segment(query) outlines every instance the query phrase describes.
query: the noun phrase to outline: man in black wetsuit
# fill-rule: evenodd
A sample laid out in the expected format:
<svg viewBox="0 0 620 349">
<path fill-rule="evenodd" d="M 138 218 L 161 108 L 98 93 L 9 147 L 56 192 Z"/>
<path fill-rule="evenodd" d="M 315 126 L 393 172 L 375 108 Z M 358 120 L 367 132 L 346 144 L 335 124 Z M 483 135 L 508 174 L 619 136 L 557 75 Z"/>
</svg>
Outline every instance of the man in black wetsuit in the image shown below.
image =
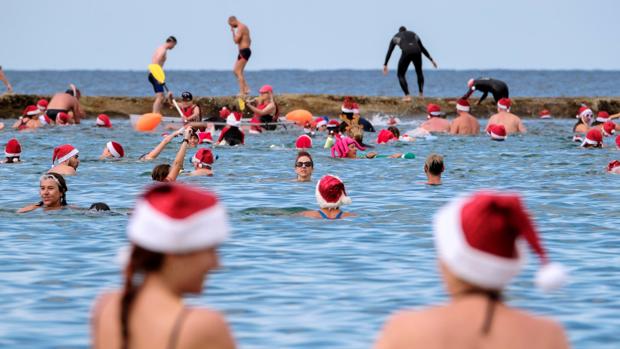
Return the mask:
<svg viewBox="0 0 620 349">
<path fill-rule="evenodd" d="M 506 83 L 502 81 L 490 78 L 479 78 L 477 79 L 470 79 L 468 82 L 468 92 L 461 98 L 467 99 L 476 91 L 484 92 L 483 94 L 477 103 L 478 105 L 487 97 L 488 93 L 492 93 L 496 104 L 500 99 L 505 98 L 509 98 L 509 92 L 508 87 Z"/>
<path fill-rule="evenodd" d="M 423 97 L 423 92 L 424 78 L 422 68 L 422 54 L 424 54 L 432 63 L 436 69 L 437 65 L 423 45 L 419 37 L 413 31 L 407 31 L 406 27 L 402 26 L 397 34 L 391 39 L 383 68 L 384 75 L 387 75 L 388 71 L 387 64 L 396 45 L 401 48 L 402 54 L 398 64 L 397 76 L 401 87 L 405 95 L 404 101 L 411 101 L 406 75 L 409 64 L 413 62 L 416 72 L 419 92 L 419 96 Z"/>
</svg>

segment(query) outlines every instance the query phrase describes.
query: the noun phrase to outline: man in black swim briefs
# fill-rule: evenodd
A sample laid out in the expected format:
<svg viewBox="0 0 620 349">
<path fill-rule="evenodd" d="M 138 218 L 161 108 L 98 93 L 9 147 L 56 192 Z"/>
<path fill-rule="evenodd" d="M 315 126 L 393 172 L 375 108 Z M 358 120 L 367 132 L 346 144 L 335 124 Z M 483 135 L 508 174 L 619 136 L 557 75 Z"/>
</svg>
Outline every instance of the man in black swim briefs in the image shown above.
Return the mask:
<svg viewBox="0 0 620 349">
<path fill-rule="evenodd" d="M 505 98 L 509 98 L 509 92 L 508 87 L 506 83 L 502 81 L 490 78 L 479 78 L 477 79 L 470 79 L 468 82 L 468 92 L 461 99 L 467 99 L 476 91 L 484 92 L 483 94 L 477 103 L 479 105 L 487 97 L 488 93 L 492 93 L 496 104 L 500 99 Z"/>
<path fill-rule="evenodd" d="M 429 53 L 423 45 L 416 33 L 407 30 L 403 25 L 397 34 L 391 39 L 383 68 L 384 75 L 388 74 L 388 62 L 395 47 L 397 45 L 401 48 L 402 52 L 398 65 L 397 74 L 401 88 L 405 94 L 404 101 L 410 101 L 411 99 L 406 78 L 406 73 L 410 63 L 413 63 L 416 73 L 419 92 L 419 96 L 423 97 L 424 78 L 422 68 L 422 54 L 424 54 L 432 63 L 435 68 L 437 68 L 437 64 L 431 57 Z"/>
<path fill-rule="evenodd" d="M 238 45 L 239 51 L 236 62 L 235 61 L 233 72 L 237 78 L 239 83 L 239 96 L 245 96 L 249 94 L 250 90 L 244 75 L 244 69 L 252 53 L 250 47 L 251 41 L 249 28 L 238 20 L 234 15 L 228 18 L 228 24 L 230 25 L 234 43 Z"/>
</svg>

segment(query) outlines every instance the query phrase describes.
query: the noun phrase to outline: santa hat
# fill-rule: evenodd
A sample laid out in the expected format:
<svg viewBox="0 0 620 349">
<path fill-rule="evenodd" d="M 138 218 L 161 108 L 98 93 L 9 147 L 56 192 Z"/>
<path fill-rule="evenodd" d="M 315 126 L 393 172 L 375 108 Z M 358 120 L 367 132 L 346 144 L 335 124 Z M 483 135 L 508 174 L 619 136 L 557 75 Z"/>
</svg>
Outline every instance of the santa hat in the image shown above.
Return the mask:
<svg viewBox="0 0 620 349">
<path fill-rule="evenodd" d="M 37 105 L 36 105 L 39 110 L 44 111 L 47 109 L 48 105 L 48 101 L 44 99 L 40 99 L 37 103 Z"/>
<path fill-rule="evenodd" d="M 330 120 L 327 124 L 328 127 L 339 127 L 340 123 L 338 120 Z"/>
<path fill-rule="evenodd" d="M 492 124 L 488 126 L 487 130 L 487 134 L 490 135 L 492 140 L 498 141 L 502 141 L 506 140 L 507 136 L 507 133 L 505 128 L 504 125 L 498 124 Z"/>
<path fill-rule="evenodd" d="M 211 150 L 206 148 L 200 148 L 192 158 L 192 164 L 197 165 L 201 168 L 201 165 L 205 165 L 209 167 L 214 163 L 214 158 L 213 154 Z"/>
<path fill-rule="evenodd" d="M 96 124 L 97 126 L 102 127 L 111 128 L 112 126 L 109 116 L 105 114 L 99 114 L 96 120 Z"/>
<path fill-rule="evenodd" d="M 57 120 L 60 121 L 65 124 L 69 122 L 70 118 L 69 114 L 68 114 L 64 112 L 61 112 L 57 114 Z"/>
<path fill-rule="evenodd" d="M 391 141 L 397 140 L 397 138 L 391 131 L 383 129 L 379 133 L 376 141 L 378 145 L 379 144 L 382 144 L 387 143 Z"/>
<path fill-rule="evenodd" d="M 502 98 L 498 101 L 497 106 L 499 109 L 509 111 L 512 103 L 510 99 L 508 98 Z"/>
<path fill-rule="evenodd" d="M 458 111 L 469 112 L 470 110 L 470 105 L 467 99 L 460 99 L 457 101 L 456 108 Z"/>
<path fill-rule="evenodd" d="M 54 149 L 53 154 L 52 163 L 55 165 L 62 163 L 68 160 L 79 153 L 78 149 L 74 148 L 72 145 L 68 144 L 64 144 L 64 145 L 59 146 Z"/>
<path fill-rule="evenodd" d="M 237 127 L 239 126 L 239 122 L 234 114 L 235 113 L 228 115 L 226 119 L 226 124 L 230 126 L 234 126 Z"/>
<path fill-rule="evenodd" d="M 607 167 L 607 171 L 610 172 L 620 174 L 620 161 L 616 160 L 614 160 L 609 163 Z"/>
<path fill-rule="evenodd" d="M 464 281 L 485 289 L 499 290 L 505 287 L 513 277 L 519 273 L 526 261 L 525 254 L 527 244 L 543 263 L 536 276 L 536 285 L 545 291 L 549 291 L 559 287 L 566 281 L 566 273 L 562 264 L 550 263 L 531 220 L 518 195 L 493 192 L 479 192 L 470 196 L 453 200 L 438 211 L 434 218 L 434 227 L 435 243 L 439 258 L 453 274 Z"/>
<path fill-rule="evenodd" d="M 199 144 L 205 143 L 209 143 L 209 144 L 213 143 L 213 141 L 212 134 L 209 132 L 198 132 Z"/>
<path fill-rule="evenodd" d="M 593 115 L 593 114 L 592 110 L 585 105 L 583 105 L 578 109 L 578 113 L 576 117 L 576 118 L 587 117 L 585 118 L 591 119 Z"/>
<path fill-rule="evenodd" d="M 359 107 L 357 103 L 355 103 L 351 97 L 345 97 L 343 104 L 341 108 L 342 113 L 351 114 L 358 114 L 359 112 Z"/>
<path fill-rule="evenodd" d="M 429 116 L 438 116 L 442 115 L 440 107 L 441 106 L 431 103 L 427 105 L 427 112 Z"/>
<path fill-rule="evenodd" d="M 620 135 L 616 137 L 615 141 L 617 148 L 619 148 L 620 150 Z"/>
<path fill-rule="evenodd" d="M 588 131 L 584 140 L 581 146 L 583 147 L 587 145 L 600 146 L 602 145 L 603 140 L 603 136 L 601 130 L 598 128 L 593 128 Z"/>
<path fill-rule="evenodd" d="M 124 150 L 121 144 L 118 143 L 113 141 L 109 141 L 106 145 L 106 147 L 111 154 L 116 158 L 120 158 L 124 157 Z"/>
<path fill-rule="evenodd" d="M 36 115 L 40 112 L 36 105 L 28 105 L 24 110 L 22 113 L 23 116 L 26 116 L 30 117 L 31 116 Z"/>
<path fill-rule="evenodd" d="M 14 138 L 8 141 L 5 147 L 5 153 L 6 157 L 19 157 L 21 154 L 21 150 L 22 152 L 21 146 L 18 140 Z"/>
<path fill-rule="evenodd" d="M 131 242 L 150 251 L 162 253 L 186 253 L 214 247 L 225 241 L 229 235 L 228 216 L 225 209 L 218 201 L 217 197 L 212 192 L 176 183 L 166 183 L 151 187 L 138 201 L 128 224 L 128 237 Z"/>
<path fill-rule="evenodd" d="M 264 85 L 259 89 L 259 93 L 272 93 L 273 91 L 273 90 L 272 86 L 268 85 Z"/>
<path fill-rule="evenodd" d="M 295 146 L 298 149 L 307 149 L 312 148 L 312 138 L 307 135 L 302 135 L 298 137 L 296 141 Z"/>
<path fill-rule="evenodd" d="M 598 122 L 603 122 L 603 123 L 608 121 L 609 119 L 609 113 L 605 111 L 599 111 L 597 115 L 596 120 Z"/>
<path fill-rule="evenodd" d="M 46 115 L 48 114 L 42 114 L 44 115 L 40 115 L 39 118 L 40 123 L 44 125 L 48 125 L 52 124 L 53 120 Z"/>
<path fill-rule="evenodd" d="M 229 109 L 226 107 L 222 107 L 220 111 L 219 112 L 219 116 L 222 118 L 227 118 L 230 113 L 231 113 Z"/>
<path fill-rule="evenodd" d="M 474 87 L 474 82 L 476 81 L 472 78 L 468 80 L 467 84 L 470 89 Z"/>
<path fill-rule="evenodd" d="M 327 126 L 328 120 L 326 118 L 322 117 L 319 117 L 315 119 L 315 127 L 318 128 L 322 127 L 323 126 Z"/>
<path fill-rule="evenodd" d="M 616 126 L 614 122 L 610 121 L 606 121 L 602 126 L 602 130 L 604 135 L 606 136 L 610 136 L 614 134 L 615 134 L 615 130 Z"/>
<path fill-rule="evenodd" d="M 321 178 L 317 184 L 315 193 L 317 201 L 321 209 L 322 208 L 337 208 L 343 205 L 347 205 L 351 203 L 351 199 L 347 196 L 344 184 L 339 177 L 331 175 L 326 175 Z"/>
<path fill-rule="evenodd" d="M 539 117 L 542 119 L 547 119 L 552 117 L 550 111 L 546 109 L 544 109 L 539 113 Z"/>
</svg>

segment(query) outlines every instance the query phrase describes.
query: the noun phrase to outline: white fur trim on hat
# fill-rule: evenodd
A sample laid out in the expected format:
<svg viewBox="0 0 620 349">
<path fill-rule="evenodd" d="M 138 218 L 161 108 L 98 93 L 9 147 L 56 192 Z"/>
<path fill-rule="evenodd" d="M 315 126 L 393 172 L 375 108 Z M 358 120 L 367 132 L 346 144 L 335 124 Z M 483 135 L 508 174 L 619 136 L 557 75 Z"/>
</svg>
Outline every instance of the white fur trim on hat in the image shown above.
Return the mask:
<svg viewBox="0 0 620 349">
<path fill-rule="evenodd" d="M 108 150 L 114 157 L 118 158 L 122 157 L 121 156 L 118 152 L 114 147 L 112 142 L 110 141 L 106 143 L 106 146 Z"/>
<path fill-rule="evenodd" d="M 99 118 L 97 118 L 96 121 L 96 125 L 103 126 L 105 126 L 106 125 L 105 121 Z"/>
<path fill-rule="evenodd" d="M 590 139 L 586 136 L 584 139 L 582 144 L 581 145 L 582 147 L 586 145 L 586 144 L 591 145 L 597 145 L 600 143 L 598 142 Z"/>
<path fill-rule="evenodd" d="M 470 107 L 468 106 L 463 106 L 457 103 L 456 108 L 459 111 L 468 112 L 470 111 Z"/>
<path fill-rule="evenodd" d="M 77 148 L 75 148 L 72 150 L 67 154 L 57 159 L 56 160 L 55 164 L 59 164 L 64 162 L 68 160 L 72 157 L 78 154 L 79 152 Z"/>
<path fill-rule="evenodd" d="M 507 136 L 508 135 L 504 136 L 498 135 L 491 131 L 490 132 L 490 136 L 495 140 L 506 140 Z"/>
<path fill-rule="evenodd" d="M 461 209 L 466 200 L 464 197 L 453 201 L 440 209 L 434 216 L 434 226 L 435 242 L 440 260 L 459 278 L 467 282 L 486 289 L 499 290 L 508 284 L 512 278 L 518 274 L 526 261 L 524 241 L 517 241 L 518 258 L 511 259 L 501 257 L 478 250 L 468 244 L 462 231 L 461 216 Z"/>
<path fill-rule="evenodd" d="M 500 109 L 508 111 L 510 110 L 510 107 L 504 105 L 498 102 L 497 107 Z"/>
<path fill-rule="evenodd" d="M 151 251 L 163 253 L 186 253 L 216 246 L 226 240 L 229 235 L 229 228 L 228 219 L 225 208 L 218 204 L 184 219 L 173 219 L 154 209 L 146 200 L 142 199 L 138 202 L 128 225 L 128 236 L 130 241 Z"/>
<path fill-rule="evenodd" d="M 338 201 L 334 203 L 327 202 L 322 196 L 319 190 L 320 183 L 320 179 L 316 184 L 315 194 L 317 202 L 320 208 L 338 208 L 341 206 L 348 205 L 352 203 L 352 199 L 343 192 L 340 197 Z M 342 181 L 339 177 L 332 175 L 328 175 L 335 178 L 336 178 L 342 182 Z"/>
</svg>

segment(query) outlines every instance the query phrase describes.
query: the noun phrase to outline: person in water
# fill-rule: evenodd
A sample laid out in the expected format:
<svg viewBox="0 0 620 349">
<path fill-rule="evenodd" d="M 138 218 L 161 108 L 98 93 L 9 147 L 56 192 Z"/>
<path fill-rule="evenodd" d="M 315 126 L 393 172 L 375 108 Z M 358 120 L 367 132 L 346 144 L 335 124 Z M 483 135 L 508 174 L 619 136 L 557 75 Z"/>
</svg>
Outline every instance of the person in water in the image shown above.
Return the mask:
<svg viewBox="0 0 620 349">
<path fill-rule="evenodd" d="M 160 143 L 152 150 L 148 153 L 141 156 L 139 160 L 146 161 L 150 161 L 156 159 L 170 142 L 176 137 L 184 133 L 188 129 L 184 128 L 180 128 L 171 134 L 164 137 Z M 189 139 L 188 146 L 191 148 L 196 147 L 200 140 L 198 136 L 194 133 L 192 133 Z"/>
<path fill-rule="evenodd" d="M 109 116 L 105 114 L 99 114 L 96 120 L 95 126 L 98 128 L 112 128 L 112 124 Z"/>
<path fill-rule="evenodd" d="M 127 228 L 127 235 L 130 243 L 128 260 L 124 266 L 122 290 L 103 293 L 95 302 L 91 314 L 91 346 L 96 349 L 109 348 L 196 348 L 235 349 L 235 343 L 230 329 L 221 313 L 206 308 L 190 307 L 184 303 L 184 295 L 202 293 L 206 277 L 211 272 L 219 268 L 218 246 L 228 239 L 230 232 L 227 212 L 214 194 L 205 190 L 179 184 L 166 183 L 151 187 L 138 199 Z"/>
<path fill-rule="evenodd" d="M 177 39 L 173 36 L 169 36 L 164 43 L 156 49 L 153 55 L 151 60 L 151 64 L 155 64 L 160 66 L 163 68 L 165 63 L 167 59 L 167 51 L 174 49 L 177 44 Z M 148 80 L 151 84 L 153 88 L 155 94 L 155 98 L 152 109 L 152 113 L 161 113 L 162 108 L 165 97 L 164 96 L 164 84 L 162 84 L 149 72 Z"/>
<path fill-rule="evenodd" d="M 59 113 L 65 113 L 70 114 L 73 121 L 73 123 L 79 124 L 81 119 L 86 115 L 80 103 L 81 93 L 79 89 L 74 84 L 70 84 L 70 88 L 63 93 L 56 93 L 52 98 L 48 104 L 48 109 L 46 110 L 46 114 L 52 121 L 57 122 L 57 117 Z"/>
<path fill-rule="evenodd" d="M 424 167 L 424 171 L 427 177 L 427 180 L 426 184 L 435 186 L 442 184 L 441 177 L 445 169 L 444 165 L 443 156 L 436 154 L 431 154 L 426 159 Z"/>
<path fill-rule="evenodd" d="M 96 202 L 98 203 L 94 203 L 89 207 L 89 211 L 100 212 L 110 211 L 110 207 L 105 203 L 101 202 Z"/>
<path fill-rule="evenodd" d="M 340 118 L 341 122 L 339 128 L 340 133 L 348 135 L 349 137 L 357 139 L 358 138 L 363 137 L 363 126 L 360 122 L 360 112 L 359 105 L 350 97 L 345 97 L 343 103 L 341 107 L 341 111 Z"/>
<path fill-rule="evenodd" d="M 498 112 L 490 117 L 487 123 L 487 127 L 485 127 L 485 131 L 489 131 L 488 130 L 489 125 L 499 124 L 504 126 L 508 134 L 519 133 L 526 133 L 527 131 L 521 119 L 516 115 L 511 113 L 510 110 L 512 102 L 509 98 L 502 98 L 497 104 L 497 110 Z"/>
<path fill-rule="evenodd" d="M 339 138 L 338 138 L 331 150 L 331 154 L 332 158 L 351 159 L 363 159 L 386 158 L 393 158 L 414 159 L 415 155 L 412 153 L 397 153 L 389 155 L 381 155 L 375 152 L 369 152 L 358 156 L 357 150 L 361 150 L 363 151 L 367 149 L 354 139 L 344 136 Z"/>
<path fill-rule="evenodd" d="M 228 145 L 230 146 L 243 145 L 245 137 L 244 133 L 240 130 L 239 125 L 240 123 L 235 115 L 231 113 L 227 118 L 226 123 L 227 125 L 221 132 L 217 142 L 215 143 L 218 145 Z"/>
<path fill-rule="evenodd" d="M 488 95 L 488 92 L 492 94 L 496 104 L 503 98 L 509 98 L 509 90 L 507 84 L 504 82 L 496 79 L 488 78 L 481 78 L 475 79 L 471 78 L 467 83 L 468 89 L 467 93 L 463 95 L 462 99 L 468 99 L 475 91 L 479 91 L 483 93 L 483 94 L 476 104 L 480 105 L 482 101 L 484 101 Z"/>
<path fill-rule="evenodd" d="M 33 211 L 39 208 L 43 208 L 44 211 L 58 210 L 67 206 L 66 193 L 68 190 L 64 177 L 58 173 L 50 172 L 40 177 L 40 195 L 41 201 L 37 203 L 26 206 L 18 210 L 17 213 L 24 213 Z"/>
<path fill-rule="evenodd" d="M 260 124 L 260 129 L 271 131 L 276 130 L 279 116 L 279 109 L 277 104 L 273 95 L 273 88 L 269 85 L 263 85 L 259 91 L 260 95 L 256 101 L 247 101 L 246 107 L 250 109 L 254 113 L 254 117 L 252 118 L 251 123 Z M 256 106 L 252 104 L 256 102 Z"/>
<path fill-rule="evenodd" d="M 22 114 L 16 122 L 11 127 L 19 131 L 31 130 L 40 127 L 38 116 L 40 113 L 39 109 L 34 105 L 29 105 L 23 110 Z"/>
<path fill-rule="evenodd" d="M 213 176 L 213 166 L 215 159 L 211 150 L 206 148 L 200 148 L 196 153 L 191 160 L 194 170 L 188 175 L 193 176 Z"/>
<path fill-rule="evenodd" d="M 125 154 L 123 146 L 121 144 L 114 141 L 111 141 L 107 142 L 102 154 L 99 159 L 99 160 L 110 159 L 118 159 L 123 158 Z"/>
<path fill-rule="evenodd" d="M 602 148 L 603 146 L 603 135 L 602 131 L 598 128 L 591 128 L 587 133 L 581 145 L 581 147 L 586 148 Z"/>
<path fill-rule="evenodd" d="M 422 67 L 422 54 L 424 54 L 431 62 L 436 69 L 437 64 L 430 55 L 415 32 L 408 31 L 406 27 L 401 26 L 398 33 L 394 35 L 390 42 L 383 67 L 383 72 L 386 76 L 388 72 L 388 63 L 395 46 L 399 46 L 402 51 L 398 66 L 397 74 L 400 86 L 404 94 L 403 101 L 411 101 L 411 98 L 406 77 L 406 73 L 410 64 L 413 63 L 416 72 L 419 96 L 423 98 L 424 78 Z"/>
<path fill-rule="evenodd" d="M 607 172 L 613 174 L 620 174 L 620 161 L 618 160 L 614 160 L 610 162 L 607 167 Z"/>
<path fill-rule="evenodd" d="M 52 172 L 66 176 L 72 176 L 78 174 L 76 172 L 80 162 L 79 159 L 79 152 L 76 148 L 69 144 L 65 144 L 55 148 L 53 152 L 52 163 L 53 167 L 47 172 L 50 173 Z"/>
<path fill-rule="evenodd" d="M 201 122 L 201 111 L 200 106 L 193 102 L 193 96 L 190 92 L 186 91 L 181 94 L 181 101 L 179 105 L 183 115 L 182 119 L 184 124 L 191 122 Z"/>
<path fill-rule="evenodd" d="M 419 127 L 431 133 L 448 133 L 450 130 L 450 122 L 443 117 L 444 114 L 441 111 L 440 106 L 432 103 L 427 105 L 427 120 Z"/>
<path fill-rule="evenodd" d="M 159 182 L 174 182 L 177 178 L 183 168 L 183 164 L 187 150 L 189 147 L 190 140 L 195 133 L 192 128 L 184 128 L 184 138 L 180 145 L 179 144 L 179 149 L 171 166 L 167 164 L 162 164 L 155 167 L 152 171 L 151 175 L 153 180 Z"/>
<path fill-rule="evenodd" d="M 237 79 L 239 84 L 239 96 L 244 96 L 249 95 L 250 89 L 244 75 L 244 70 L 251 56 L 252 52 L 250 47 L 251 45 L 251 41 L 249 28 L 238 20 L 235 16 L 231 16 L 227 19 L 232 33 L 233 41 L 238 47 L 239 52 L 236 61 L 234 65 L 233 72 Z"/>
<path fill-rule="evenodd" d="M 525 263 L 526 243 L 543 264 L 536 277 L 536 285 L 545 292 L 561 286 L 566 279 L 565 270 L 561 265 L 550 262 L 532 222 L 518 195 L 492 192 L 477 192 L 469 196 L 455 199 L 445 206 L 435 215 L 433 227 L 440 271 L 447 292 L 450 298 L 446 304 L 422 310 L 399 311 L 386 322 L 375 344 L 374 349 L 445 348 L 499 348 L 562 349 L 570 347 L 561 325 L 552 320 L 539 317 L 511 307 L 504 302 L 502 295 L 504 289 L 513 277 L 517 275 Z"/>
<path fill-rule="evenodd" d="M 321 219 L 334 220 L 354 216 L 352 213 L 342 211 L 340 208 L 345 205 L 351 204 L 351 200 L 347 195 L 345 186 L 341 179 L 332 175 L 326 175 L 321 178 L 317 184 L 315 192 L 316 199 L 320 209 L 319 210 L 305 211 L 301 213 L 302 216 Z"/>
<path fill-rule="evenodd" d="M 376 143 L 379 144 L 386 144 L 390 142 L 398 141 L 400 137 L 400 131 L 397 127 L 393 126 L 389 126 L 388 128 L 380 131 L 377 138 Z"/>
<path fill-rule="evenodd" d="M 21 145 L 17 139 L 14 138 L 9 140 L 5 146 L 5 160 L 0 161 L 0 163 L 7 164 L 21 163 L 21 155 L 22 149 Z"/>
<path fill-rule="evenodd" d="M 0 66 L 0 81 L 5 85 L 7 92 L 6 90 L 6 94 L 10 94 L 13 93 L 13 88 L 5 74 L 2 68 L 2 66 Z"/>
<path fill-rule="evenodd" d="M 457 135 L 476 135 L 480 133 L 480 125 L 478 121 L 475 117 L 470 114 L 470 105 L 468 101 L 464 99 L 459 99 L 456 105 L 456 109 L 457 117 L 451 122 L 450 129 L 450 134 Z"/>
<path fill-rule="evenodd" d="M 593 113 L 591 109 L 586 105 L 582 105 L 578 110 L 576 115 L 577 121 L 573 127 L 573 141 L 578 142 L 583 142 L 585 134 L 589 131 L 590 127 L 593 117 Z"/>
<path fill-rule="evenodd" d="M 314 165 L 313 160 L 311 154 L 306 151 L 300 151 L 297 155 L 295 162 L 295 172 L 297 176 L 296 179 L 297 182 L 310 182 L 312 179 L 312 174 L 314 169 Z"/>
</svg>

